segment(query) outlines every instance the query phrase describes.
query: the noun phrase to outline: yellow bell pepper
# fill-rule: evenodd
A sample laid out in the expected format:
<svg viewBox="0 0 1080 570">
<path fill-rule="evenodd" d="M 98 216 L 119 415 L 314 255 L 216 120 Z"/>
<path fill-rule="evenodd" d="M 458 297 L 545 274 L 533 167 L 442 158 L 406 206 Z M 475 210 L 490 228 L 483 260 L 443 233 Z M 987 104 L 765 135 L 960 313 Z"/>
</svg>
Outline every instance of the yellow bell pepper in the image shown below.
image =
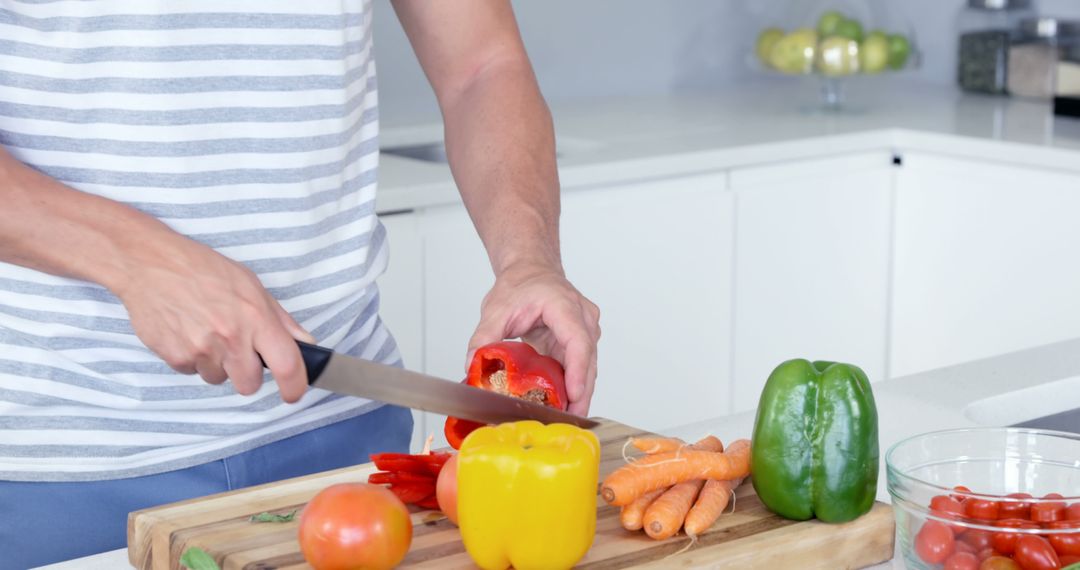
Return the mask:
<svg viewBox="0 0 1080 570">
<path fill-rule="evenodd" d="M 595 535 L 600 451 L 599 441 L 592 432 L 567 424 L 543 425 L 535 421 L 521 421 L 481 428 L 471 433 L 462 444 L 458 459 L 458 521 L 465 548 L 476 564 L 485 570 L 504 570 L 512 565 L 517 570 L 570 568 L 584 556 L 592 544 Z"/>
</svg>

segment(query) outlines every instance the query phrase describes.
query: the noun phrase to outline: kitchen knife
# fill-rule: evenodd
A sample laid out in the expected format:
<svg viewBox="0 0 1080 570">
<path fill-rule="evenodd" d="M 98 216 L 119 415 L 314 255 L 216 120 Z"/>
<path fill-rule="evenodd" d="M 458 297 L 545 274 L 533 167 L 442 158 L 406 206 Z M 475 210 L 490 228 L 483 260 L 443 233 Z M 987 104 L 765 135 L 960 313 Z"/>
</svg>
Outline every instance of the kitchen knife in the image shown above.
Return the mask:
<svg viewBox="0 0 1080 570">
<path fill-rule="evenodd" d="M 340 393 L 489 424 L 529 419 L 546 423 L 565 423 L 584 428 L 597 427 L 598 422 L 554 408 L 451 381 L 375 362 L 343 355 L 323 347 L 297 341 L 306 367 L 309 386 Z"/>
</svg>

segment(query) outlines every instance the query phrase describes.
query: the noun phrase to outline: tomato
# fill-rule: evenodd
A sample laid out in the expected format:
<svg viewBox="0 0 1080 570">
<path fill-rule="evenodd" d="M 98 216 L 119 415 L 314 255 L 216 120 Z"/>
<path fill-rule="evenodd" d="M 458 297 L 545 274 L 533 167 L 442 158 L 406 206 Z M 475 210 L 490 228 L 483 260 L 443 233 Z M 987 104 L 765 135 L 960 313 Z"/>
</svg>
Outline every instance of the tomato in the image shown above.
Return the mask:
<svg viewBox="0 0 1080 570">
<path fill-rule="evenodd" d="M 305 560 L 316 570 L 346 570 L 389 569 L 401 562 L 410 547 L 413 528 L 407 508 L 393 493 L 381 486 L 362 483 L 339 483 L 323 489 L 305 507 L 300 517 L 298 539 Z"/>
<path fill-rule="evenodd" d="M 989 558 L 997 556 L 1001 556 L 1001 554 L 995 551 L 992 548 L 988 547 L 977 552 L 977 557 L 981 562 Z"/>
<path fill-rule="evenodd" d="M 962 504 L 967 498 L 965 495 L 954 494 L 949 496 Z M 952 490 L 957 491 L 964 493 L 971 493 L 971 490 L 965 486 L 955 486 Z"/>
<path fill-rule="evenodd" d="M 992 542 L 993 548 L 997 551 L 1004 554 L 1012 554 L 1015 550 L 1016 541 L 1021 536 L 1020 532 L 993 532 Z M 1030 521 L 1021 519 L 1007 519 L 994 522 L 995 526 L 1006 528 L 1015 528 L 1038 529 L 1039 525 Z"/>
<path fill-rule="evenodd" d="M 1021 566 L 1016 562 L 1010 558 L 1002 556 L 992 556 L 984 560 L 983 560 L 979 567 L 979 570 L 1022 570 Z"/>
<path fill-rule="evenodd" d="M 978 570 L 979 566 L 979 562 L 975 555 L 970 553 L 956 552 L 945 561 L 944 570 Z"/>
<path fill-rule="evenodd" d="M 990 521 L 997 520 L 999 516 L 999 502 L 981 499 L 970 498 L 963 503 L 966 514 L 969 518 L 986 521 Z"/>
<path fill-rule="evenodd" d="M 933 520 L 929 520 L 923 524 L 915 539 L 915 551 L 922 560 L 931 564 L 938 564 L 943 562 L 955 551 L 955 539 L 952 531 L 943 523 Z"/>
<path fill-rule="evenodd" d="M 1046 524 L 1049 529 L 1078 529 L 1077 533 L 1061 534 L 1049 534 L 1047 538 L 1059 556 L 1069 555 L 1080 556 L 1080 521 L 1059 521 Z"/>
<path fill-rule="evenodd" d="M 1064 502 L 1055 502 L 1041 503 L 1032 505 L 1030 520 L 1041 523 L 1046 523 L 1064 520 L 1066 512 Z"/>
<path fill-rule="evenodd" d="M 978 551 L 971 545 L 961 540 L 956 541 L 956 552 L 965 552 L 973 554 L 977 554 Z"/>
<path fill-rule="evenodd" d="M 1072 555 L 1065 555 L 1063 556 L 1059 556 L 1060 561 L 1063 567 L 1067 567 L 1076 564 L 1080 564 L 1080 556 Z"/>
<path fill-rule="evenodd" d="M 1067 507 L 1065 516 L 1066 520 L 1080 520 L 1080 503 L 1073 503 Z"/>
<path fill-rule="evenodd" d="M 988 531 L 973 529 L 965 533 L 961 540 L 968 543 L 970 545 L 978 552 L 983 550 L 992 546 L 992 533 Z"/>
<path fill-rule="evenodd" d="M 1060 561 L 1051 544 L 1044 538 L 1032 535 L 1024 535 L 1017 540 L 1016 549 L 1014 560 L 1019 563 L 1023 570 L 1058 570 L 1061 566 Z"/>
<path fill-rule="evenodd" d="M 444 513 L 451 522 L 457 525 L 457 457 L 456 455 L 445 463 L 439 475 L 436 488 L 437 497 L 440 510 Z"/>
<path fill-rule="evenodd" d="M 965 514 L 964 505 L 953 498 L 949 496 L 940 495 L 934 497 L 931 501 L 930 506 L 930 510 L 936 515 L 942 518 L 961 520 Z M 966 528 L 960 525 L 952 525 L 948 525 L 955 535 L 959 536 L 965 532 Z"/>
<path fill-rule="evenodd" d="M 999 504 L 999 519 L 1030 519 L 1030 513 L 1031 503 L 1026 501 L 1001 501 Z M 1006 496 L 1007 498 L 1022 499 L 1031 499 L 1032 495 L 1025 493 L 1014 493 Z"/>
</svg>

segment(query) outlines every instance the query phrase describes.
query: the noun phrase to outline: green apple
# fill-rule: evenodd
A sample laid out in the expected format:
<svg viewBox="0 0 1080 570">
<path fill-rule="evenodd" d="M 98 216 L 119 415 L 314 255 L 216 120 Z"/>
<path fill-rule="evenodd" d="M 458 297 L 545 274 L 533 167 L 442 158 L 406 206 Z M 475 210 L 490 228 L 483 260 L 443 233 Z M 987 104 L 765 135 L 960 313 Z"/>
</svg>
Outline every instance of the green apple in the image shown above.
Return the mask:
<svg viewBox="0 0 1080 570">
<path fill-rule="evenodd" d="M 880 31 L 875 31 L 867 36 L 865 40 L 859 45 L 859 52 L 860 68 L 863 73 L 872 74 L 876 74 L 886 69 L 889 62 L 889 43 L 888 36 L 884 33 Z"/>
<path fill-rule="evenodd" d="M 911 46 L 909 40 L 904 36 L 900 34 L 893 34 L 888 37 L 888 64 L 891 69 L 898 70 L 903 68 L 906 64 L 911 53 Z"/>
<path fill-rule="evenodd" d="M 756 53 L 760 60 L 766 65 L 770 65 L 770 56 L 773 47 L 780 39 L 784 37 L 784 31 L 774 27 L 763 30 L 758 37 L 756 44 Z"/>
<path fill-rule="evenodd" d="M 817 61 L 817 67 L 825 76 L 842 76 L 856 74 L 859 70 L 859 43 L 845 37 L 833 36 L 822 41 L 818 48 Z"/>
<path fill-rule="evenodd" d="M 837 11 L 826 11 L 819 19 L 817 29 L 818 34 L 822 37 L 830 36 L 835 34 L 837 27 L 845 18 L 843 14 Z"/>
<path fill-rule="evenodd" d="M 812 69 L 817 41 L 817 34 L 813 29 L 801 28 L 784 36 L 773 45 L 769 58 L 770 64 L 777 70 L 790 74 L 808 74 Z"/>
<path fill-rule="evenodd" d="M 832 35 L 838 36 L 858 42 L 862 41 L 864 33 L 862 24 L 857 19 L 843 19 L 837 26 L 833 34 Z"/>
</svg>

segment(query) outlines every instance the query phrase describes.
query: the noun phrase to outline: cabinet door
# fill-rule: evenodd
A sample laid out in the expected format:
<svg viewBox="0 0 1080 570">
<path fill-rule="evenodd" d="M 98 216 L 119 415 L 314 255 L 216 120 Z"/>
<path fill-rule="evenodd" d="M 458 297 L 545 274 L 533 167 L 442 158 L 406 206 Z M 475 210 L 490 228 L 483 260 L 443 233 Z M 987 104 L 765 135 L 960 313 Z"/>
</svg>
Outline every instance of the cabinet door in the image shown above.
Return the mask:
<svg viewBox="0 0 1080 570">
<path fill-rule="evenodd" d="M 424 324 L 424 357 L 427 373 L 452 380 L 465 378 L 468 342 L 479 321 L 481 301 L 494 283 L 494 277 L 484 248 L 463 206 L 448 206 L 425 210 L 422 219 L 425 317 Z M 423 428 L 425 434 L 434 434 L 436 447 L 446 446 L 442 429 L 446 417 L 425 412 Z"/>
<path fill-rule="evenodd" d="M 1069 339 L 1080 337 L 1080 255 L 1080 225 L 1076 221 L 1080 206 L 1080 175 L 930 156 L 915 153 L 905 156 L 905 164 L 898 174 L 892 341 L 892 375 L 899 376 Z"/>
<path fill-rule="evenodd" d="M 676 179 L 599 189 L 564 192 L 561 228 L 564 265 L 569 279 L 601 308 L 603 335 L 599 345 L 597 385 L 590 414 L 608 417 L 647 429 L 662 429 L 729 413 L 730 306 L 732 217 L 731 198 L 725 191 L 724 175 Z M 463 377 L 468 340 L 478 322 L 480 302 L 494 281 L 487 258 L 463 208 L 442 208 L 429 211 L 424 219 L 427 319 L 425 334 L 425 353 L 430 372 L 450 378 Z M 430 417 L 437 429 L 441 429 L 441 418 Z"/>
<path fill-rule="evenodd" d="M 736 246 L 734 403 L 736 412 L 755 408 L 768 375 L 781 362 L 795 358 L 841 361 L 859 365 L 873 382 L 885 378 L 891 193 L 894 170 L 891 153 L 875 152 L 837 158 L 733 171 L 731 180 L 736 196 L 737 227 Z"/>
<path fill-rule="evenodd" d="M 422 249 L 417 214 L 410 212 L 380 214 L 379 218 L 386 228 L 390 253 L 388 270 L 377 280 L 380 291 L 380 315 L 386 326 L 394 336 L 406 368 L 423 371 L 423 340 L 422 336 L 423 316 L 422 286 L 423 282 Z M 423 446 L 422 413 L 414 411 L 413 449 L 418 449 Z"/>
<path fill-rule="evenodd" d="M 602 334 L 598 349 L 598 377 L 590 414 L 610 418 L 646 429 L 661 430 L 730 413 L 731 279 L 733 224 L 732 196 L 726 189 L 726 175 L 718 174 L 654 181 L 607 189 L 572 192 L 564 196 L 562 231 L 564 266 L 573 284 L 600 307 Z"/>
</svg>

